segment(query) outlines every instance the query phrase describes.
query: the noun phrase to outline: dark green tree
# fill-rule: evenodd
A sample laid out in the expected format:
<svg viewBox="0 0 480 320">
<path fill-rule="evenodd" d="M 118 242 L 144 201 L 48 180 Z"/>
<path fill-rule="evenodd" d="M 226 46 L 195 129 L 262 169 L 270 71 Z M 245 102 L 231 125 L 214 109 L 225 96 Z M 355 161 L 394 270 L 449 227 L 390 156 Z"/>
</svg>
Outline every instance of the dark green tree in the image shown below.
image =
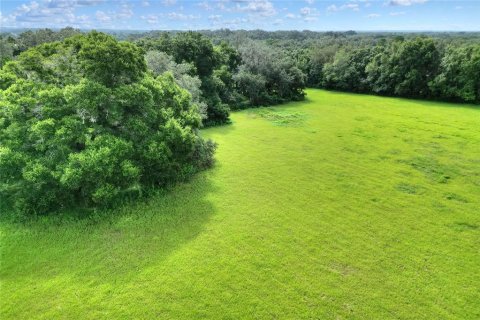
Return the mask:
<svg viewBox="0 0 480 320">
<path fill-rule="evenodd" d="M 480 45 L 470 45 L 466 46 L 450 46 L 442 59 L 440 67 L 440 73 L 431 84 L 432 91 L 440 97 L 451 100 L 471 102 L 480 102 Z"/>
<path fill-rule="evenodd" d="M 138 195 L 144 190 L 157 186 L 163 186 L 186 178 L 198 171 L 211 165 L 215 145 L 211 142 L 203 140 L 197 133 L 202 122 L 197 107 L 191 103 L 190 94 L 178 86 L 169 72 L 155 79 L 147 73 L 142 51 L 130 43 L 118 42 L 111 37 L 96 32 L 87 35 L 70 38 L 65 41 L 33 48 L 21 54 L 18 60 L 7 63 L 2 71 L 14 79 L 0 91 L 0 196 L 20 210 L 41 213 L 75 204 L 90 206 L 104 205 L 128 195 Z M 66 72 L 65 65 L 78 73 L 72 76 Z"/>
</svg>

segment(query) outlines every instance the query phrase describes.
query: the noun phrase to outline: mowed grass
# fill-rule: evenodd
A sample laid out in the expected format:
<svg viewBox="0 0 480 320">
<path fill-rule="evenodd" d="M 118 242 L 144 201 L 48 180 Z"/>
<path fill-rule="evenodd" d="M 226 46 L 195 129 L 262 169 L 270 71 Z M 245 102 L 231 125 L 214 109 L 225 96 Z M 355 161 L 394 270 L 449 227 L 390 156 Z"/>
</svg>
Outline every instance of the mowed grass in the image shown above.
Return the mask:
<svg viewBox="0 0 480 320">
<path fill-rule="evenodd" d="M 263 108 L 233 113 L 233 125 L 204 130 L 202 134 L 219 142 L 216 166 L 161 196 L 105 214 L 76 218 L 50 216 L 26 222 L 1 222 L 0 319 L 423 319 L 480 319 L 480 107 L 309 90 L 307 101 L 271 108 Z"/>
</svg>

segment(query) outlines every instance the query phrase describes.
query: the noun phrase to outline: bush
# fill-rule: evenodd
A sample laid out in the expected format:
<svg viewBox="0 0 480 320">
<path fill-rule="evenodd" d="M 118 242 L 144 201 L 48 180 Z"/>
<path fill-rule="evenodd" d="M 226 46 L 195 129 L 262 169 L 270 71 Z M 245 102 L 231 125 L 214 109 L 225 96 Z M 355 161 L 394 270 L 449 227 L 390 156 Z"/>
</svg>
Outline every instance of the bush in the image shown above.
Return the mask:
<svg viewBox="0 0 480 320">
<path fill-rule="evenodd" d="M 205 141 L 198 135 L 201 119 L 197 106 L 191 103 L 191 95 L 176 84 L 172 75 L 167 73 L 155 78 L 147 73 L 142 50 L 131 44 L 117 41 L 111 37 L 97 32 L 93 32 L 84 36 L 75 36 L 64 41 L 33 48 L 21 54 L 18 60 L 7 64 L 1 72 L 10 76 L 0 93 L 0 196 L 21 211 L 42 213 L 70 205 L 101 206 L 111 204 L 127 192 L 158 186 L 164 186 L 186 178 L 212 164 L 215 145 L 212 141 Z M 76 70 L 74 74 L 65 70 Z"/>
</svg>

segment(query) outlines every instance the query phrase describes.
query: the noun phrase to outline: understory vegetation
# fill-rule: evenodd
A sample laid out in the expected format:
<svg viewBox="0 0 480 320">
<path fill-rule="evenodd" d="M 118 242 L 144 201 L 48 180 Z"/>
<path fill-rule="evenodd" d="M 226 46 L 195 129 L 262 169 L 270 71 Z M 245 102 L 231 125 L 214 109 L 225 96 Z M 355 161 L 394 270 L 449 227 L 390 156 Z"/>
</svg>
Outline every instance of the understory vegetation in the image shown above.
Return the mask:
<svg viewBox="0 0 480 320">
<path fill-rule="evenodd" d="M 476 106 L 313 90 L 307 90 L 307 100 L 270 108 L 258 108 L 232 113 L 232 125 L 202 129 L 202 137 L 218 142 L 215 166 L 162 194 L 109 211 L 77 216 L 71 212 L 33 218 L 21 223 L 0 217 L 1 264 L 0 319 L 281 319 L 477 319 L 480 313 L 480 266 L 479 259 L 480 219 L 478 212 L 480 205 L 480 110 Z"/>
</svg>

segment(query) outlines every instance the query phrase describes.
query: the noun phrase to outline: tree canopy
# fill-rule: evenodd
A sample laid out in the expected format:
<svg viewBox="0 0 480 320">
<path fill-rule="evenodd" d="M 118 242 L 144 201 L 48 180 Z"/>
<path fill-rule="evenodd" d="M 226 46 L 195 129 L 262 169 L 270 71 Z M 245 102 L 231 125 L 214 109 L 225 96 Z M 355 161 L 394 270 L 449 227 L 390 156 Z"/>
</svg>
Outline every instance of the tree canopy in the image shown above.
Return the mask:
<svg viewBox="0 0 480 320">
<path fill-rule="evenodd" d="M 42 212 L 79 203 L 88 206 L 109 204 L 122 195 L 139 195 L 143 190 L 156 186 L 162 186 L 187 178 L 196 172 L 211 165 L 215 146 L 213 142 L 202 139 L 197 133 L 202 121 L 198 106 L 192 103 L 190 93 L 177 85 L 172 74 L 168 72 L 156 77 L 148 73 L 142 50 L 130 43 L 116 41 L 113 37 L 96 32 L 75 36 L 64 41 L 45 44 L 25 51 L 14 61 L 7 62 L 1 72 L 9 79 L 3 82 L 0 94 L 0 196 L 19 209 L 25 211 Z"/>
</svg>

